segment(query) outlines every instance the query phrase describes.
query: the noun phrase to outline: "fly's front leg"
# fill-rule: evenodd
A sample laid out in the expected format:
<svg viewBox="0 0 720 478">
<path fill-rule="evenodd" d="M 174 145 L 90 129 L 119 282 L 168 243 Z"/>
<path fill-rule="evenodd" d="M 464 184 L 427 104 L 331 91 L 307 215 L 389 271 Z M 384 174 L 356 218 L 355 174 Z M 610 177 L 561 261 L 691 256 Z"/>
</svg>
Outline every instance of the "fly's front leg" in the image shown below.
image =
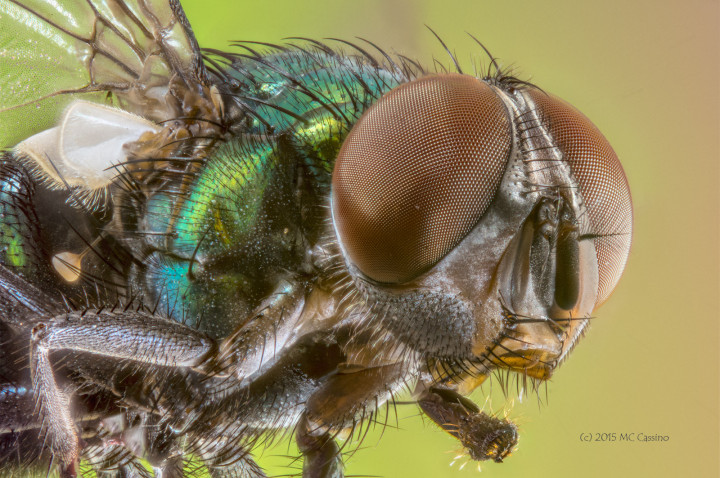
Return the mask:
<svg viewBox="0 0 720 478">
<path fill-rule="evenodd" d="M 265 364 L 273 360 L 291 338 L 296 327 L 297 322 L 302 312 L 305 300 L 305 288 L 299 284 L 292 284 L 283 280 L 276 289 L 247 321 L 239 326 L 237 330 L 222 343 L 216 359 L 209 363 L 210 371 L 216 375 L 232 375 L 241 380 L 256 372 Z"/>
<path fill-rule="evenodd" d="M 265 371 L 275 363 L 281 353 L 293 345 L 301 337 L 317 330 L 328 329 L 332 326 L 332 314 L 334 303 L 331 294 L 318 287 L 311 288 L 304 283 L 282 281 L 276 289 L 251 317 L 220 345 L 217 357 L 207 363 L 206 372 L 218 376 L 233 376 L 243 385 L 247 384 L 245 379 L 254 374 Z"/>
<path fill-rule="evenodd" d="M 199 332 L 179 323 L 141 312 L 125 311 L 91 311 L 66 313 L 38 323 L 33 329 L 31 341 L 30 366 L 33 389 L 39 406 L 40 416 L 45 420 L 53 454 L 63 463 L 71 475 L 75 473 L 79 451 L 78 437 L 70 406 L 70 394 L 57 383 L 50 359 L 51 351 L 80 352 L 100 355 L 123 361 L 132 361 L 153 365 L 171 367 L 193 367 L 199 365 L 214 349 L 213 341 Z"/>
<path fill-rule="evenodd" d="M 299 424 L 296 438 L 298 445 L 304 456 L 303 478 L 338 478 L 343 476 L 342 461 L 339 448 L 334 440 L 334 436 L 345 430 L 350 429 L 351 434 L 360 426 L 371 419 L 376 411 L 391 397 L 393 392 L 405 383 L 407 376 L 407 364 L 401 363 L 362 368 L 347 368 L 331 376 L 314 392 L 307 402 L 306 409 Z"/>
<path fill-rule="evenodd" d="M 452 390 L 443 387 L 427 386 L 422 383 L 418 385 L 420 392 L 418 404 L 425 414 L 449 434 L 458 439 L 467 450 L 473 460 L 481 461 L 491 459 L 496 462 L 500 462 L 511 453 L 518 440 L 517 428 L 514 424 L 507 420 L 487 415 L 478 408 L 473 402 Z"/>
</svg>

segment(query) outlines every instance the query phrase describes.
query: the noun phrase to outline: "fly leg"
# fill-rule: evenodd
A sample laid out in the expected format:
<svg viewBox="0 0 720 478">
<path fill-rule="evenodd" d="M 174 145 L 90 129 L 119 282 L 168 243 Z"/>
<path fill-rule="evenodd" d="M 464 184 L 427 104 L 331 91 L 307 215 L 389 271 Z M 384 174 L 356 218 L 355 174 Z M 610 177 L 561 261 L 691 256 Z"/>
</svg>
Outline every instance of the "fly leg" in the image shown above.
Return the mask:
<svg viewBox="0 0 720 478">
<path fill-rule="evenodd" d="M 263 373 L 272 368 L 284 351 L 295 346 L 305 336 L 324 330 L 328 330 L 337 323 L 338 317 L 334 314 L 339 298 L 334 296 L 334 292 L 315 285 L 311 286 L 303 281 L 284 281 L 280 282 L 274 292 L 255 310 L 253 314 L 228 337 L 222 340 L 219 345 L 217 354 L 203 366 L 203 372 L 215 376 L 233 376 L 240 386 L 248 385 L 248 377 Z"/>
<path fill-rule="evenodd" d="M 248 450 L 242 446 L 235 446 L 230 450 L 223 450 L 219 452 L 206 448 L 204 445 L 201 454 L 204 462 L 207 467 L 212 478 L 265 478 L 266 476 L 262 469 L 256 463 Z M 208 444 L 212 449 L 212 444 L 208 442 Z"/>
<path fill-rule="evenodd" d="M 296 331 L 305 306 L 306 289 L 305 284 L 282 281 L 274 292 L 260 305 L 256 311 L 227 338 L 222 341 L 216 356 L 206 364 L 206 372 L 218 376 L 233 376 L 241 382 L 246 378 L 274 362 L 280 352 L 289 346 L 297 337 Z"/>
<path fill-rule="evenodd" d="M 312 394 L 307 403 L 305 411 L 298 425 L 296 438 L 298 445 L 304 456 L 303 478 L 341 478 L 343 474 L 342 458 L 334 437 L 342 431 L 350 429 L 351 436 L 365 422 L 370 421 L 380 406 L 390 399 L 394 391 L 404 384 L 407 376 L 407 364 L 392 364 L 363 368 L 347 368 L 331 376 Z"/>
<path fill-rule="evenodd" d="M 298 425 L 298 431 L 296 437 L 296 441 L 299 449 L 303 455 L 304 460 L 303 467 L 303 478 L 340 478 L 344 477 L 342 459 L 340 453 L 340 449 L 330 433 L 326 432 L 313 433 L 312 428 L 306 416 L 307 415 L 303 415 Z"/>
<path fill-rule="evenodd" d="M 37 474 L 43 474 L 39 470 L 47 470 L 48 464 L 52 457 L 48 454 L 43 442 L 37 438 L 42 432 L 44 425 L 36 413 L 36 396 L 28 382 L 0 384 L 0 470 L 9 471 L 18 468 L 16 476 L 25 476 L 19 470 L 28 467 L 36 468 Z M 97 437 L 103 429 L 102 423 L 107 415 L 118 414 L 123 411 L 115 406 L 115 398 L 109 393 L 97 393 L 91 397 L 84 397 L 75 404 L 73 421 L 80 430 L 81 439 L 92 445 L 99 441 Z M 83 457 L 89 457 L 89 447 L 83 450 Z M 0 476 L 5 476 L 1 471 Z"/>
<path fill-rule="evenodd" d="M 258 440 L 263 440 L 262 432 L 294 427 L 311 397 L 336 371 L 339 364 L 344 362 L 346 358 L 331 331 L 319 331 L 302 337 L 281 353 L 268 369 L 242 386 L 233 385 L 227 377 L 208 377 L 204 384 L 220 392 L 197 404 L 196 417 L 188 431 L 198 438 L 194 453 L 201 456 L 214 476 L 221 477 L 256 478 L 265 476 L 256 466 L 247 452 Z M 343 476 L 326 474 L 321 476 Z M 301 448 L 305 448 L 301 441 Z"/>
<path fill-rule="evenodd" d="M 179 478 L 183 476 L 183 456 L 181 448 L 177 443 L 175 433 L 161 422 L 160 418 L 148 413 L 127 413 L 123 412 L 105 418 L 91 430 L 95 435 L 84 448 L 82 454 L 83 462 L 92 467 L 99 477 L 104 478 L 148 477 L 147 464 L 151 464 L 156 476 L 164 478 Z M 90 430 L 83 429 L 83 439 Z M 145 463 L 141 462 L 141 456 Z"/>
<path fill-rule="evenodd" d="M 57 382 L 50 358 L 50 352 L 57 351 L 91 353 L 121 361 L 130 361 L 165 367 L 191 367 L 199 365 L 215 348 L 214 342 L 203 334 L 182 324 L 145 313 L 132 311 L 90 310 L 63 314 L 37 323 L 32 331 L 30 350 L 30 369 L 33 389 L 38 403 L 40 415 L 45 421 L 53 455 L 62 462 L 68 475 L 76 475 L 79 450 L 79 439 L 70 406 L 70 394 Z"/>
<path fill-rule="evenodd" d="M 444 430 L 459 440 L 466 449 L 473 460 L 481 461 L 491 459 L 496 462 L 500 462 L 511 453 L 518 440 L 517 428 L 512 422 L 485 414 L 470 400 L 447 388 L 418 384 L 422 391 L 418 400 L 418 404 L 425 414 Z"/>
</svg>

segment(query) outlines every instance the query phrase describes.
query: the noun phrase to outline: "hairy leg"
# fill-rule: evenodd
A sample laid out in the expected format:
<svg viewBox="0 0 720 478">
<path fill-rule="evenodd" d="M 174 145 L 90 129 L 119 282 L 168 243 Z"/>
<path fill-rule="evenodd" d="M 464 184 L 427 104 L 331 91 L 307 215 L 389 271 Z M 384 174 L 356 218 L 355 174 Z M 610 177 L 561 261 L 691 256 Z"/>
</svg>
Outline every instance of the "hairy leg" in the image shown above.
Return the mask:
<svg viewBox="0 0 720 478">
<path fill-rule="evenodd" d="M 510 421 L 487 415 L 483 412 L 470 400 L 447 388 L 419 384 L 418 388 L 422 390 L 418 400 L 418 404 L 425 414 L 444 430 L 459 440 L 468 451 L 471 458 L 479 461 L 491 459 L 497 462 L 502 462 L 504 458 L 510 454 L 517 442 L 517 427 Z"/>
<path fill-rule="evenodd" d="M 50 357 L 52 351 L 82 352 L 109 357 L 122 361 L 132 361 L 165 367 L 197 367 L 215 348 L 213 341 L 197 331 L 179 323 L 141 312 L 104 310 L 90 310 L 59 315 L 37 323 L 33 329 L 30 350 L 30 367 L 33 387 L 39 406 L 40 415 L 45 421 L 53 452 L 66 467 L 76 467 L 79 450 L 77 430 L 70 408 L 70 394 L 57 383 Z"/>
<path fill-rule="evenodd" d="M 265 478 L 266 475 L 253 459 L 246 447 L 242 446 L 236 446 L 229 449 L 214 450 L 211 443 L 210 446 L 202 446 L 203 452 L 201 453 L 203 461 L 207 467 L 212 478 Z"/>
<path fill-rule="evenodd" d="M 394 391 L 404 384 L 407 376 L 407 364 L 399 363 L 366 368 L 341 370 L 327 379 L 312 395 L 307 402 L 306 409 L 297 428 L 297 443 L 304 456 L 303 478 L 339 478 L 343 476 L 342 458 L 334 437 L 341 432 L 350 429 L 351 436 L 362 424 L 372 419 L 373 415 L 392 395 Z"/>
</svg>

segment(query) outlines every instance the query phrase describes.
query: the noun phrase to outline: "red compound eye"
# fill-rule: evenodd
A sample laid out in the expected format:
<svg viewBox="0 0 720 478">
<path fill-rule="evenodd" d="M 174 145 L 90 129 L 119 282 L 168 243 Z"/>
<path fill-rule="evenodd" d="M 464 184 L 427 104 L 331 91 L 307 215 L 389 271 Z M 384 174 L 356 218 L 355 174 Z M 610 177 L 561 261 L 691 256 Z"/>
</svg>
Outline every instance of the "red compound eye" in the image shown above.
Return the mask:
<svg viewBox="0 0 720 478">
<path fill-rule="evenodd" d="M 591 223 L 598 263 L 599 278 L 597 306 L 609 296 L 619 280 L 628 258 L 632 235 L 632 203 L 626 176 L 617 156 L 607 140 L 593 123 L 581 113 L 559 98 L 549 95 L 533 88 L 529 93 L 539 110 L 550 131 L 569 164 L 580 186 Z"/>
<path fill-rule="evenodd" d="M 338 155 L 332 179 L 332 205 L 335 228 L 347 258 L 367 277 L 382 283 L 402 283 L 413 279 L 434 265 L 464 238 L 481 217 L 493 199 L 505 169 L 512 142 L 510 118 L 502 101 L 489 85 L 473 77 L 457 74 L 445 74 L 425 77 L 400 86 L 386 94 L 365 112 L 348 135 Z"/>
</svg>

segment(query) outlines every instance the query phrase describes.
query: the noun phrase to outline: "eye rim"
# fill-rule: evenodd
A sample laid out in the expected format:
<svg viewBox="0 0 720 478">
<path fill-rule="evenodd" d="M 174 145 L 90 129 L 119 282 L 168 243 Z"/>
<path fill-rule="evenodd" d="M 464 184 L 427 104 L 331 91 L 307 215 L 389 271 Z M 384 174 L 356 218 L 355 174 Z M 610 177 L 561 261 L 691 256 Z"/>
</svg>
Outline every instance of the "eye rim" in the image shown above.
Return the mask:
<svg viewBox="0 0 720 478">
<path fill-rule="evenodd" d="M 626 174 L 617 154 L 599 128 L 586 116 L 571 104 L 559 97 L 536 88 L 530 88 L 526 91 L 535 105 L 562 153 L 579 185 L 591 225 L 593 230 L 581 234 L 580 238 L 586 240 L 591 238 L 595 246 L 598 269 L 598 285 L 597 298 L 595 307 L 602 305 L 610 296 L 615 289 L 627 265 L 632 244 L 634 220 L 632 196 Z M 607 202 L 607 198 L 598 197 L 602 190 L 612 186 L 616 187 L 614 194 L 619 197 L 617 201 L 611 202 L 612 210 L 608 213 L 606 208 L 601 207 L 603 202 Z M 578 153 L 579 145 L 592 145 L 596 158 L 578 157 L 578 154 L 587 154 L 587 151 Z M 569 136 L 580 135 L 582 142 L 571 143 Z M 602 228 L 624 226 L 624 230 L 609 231 Z M 593 167 L 593 160 L 596 165 L 601 163 L 601 168 Z M 605 181 L 598 180 L 598 176 L 605 176 Z M 608 154 L 603 158 L 602 151 Z"/>
<path fill-rule="evenodd" d="M 331 207 L 334 229 L 344 256 L 354 269 L 364 276 L 367 280 L 380 284 L 390 285 L 407 283 L 429 270 L 451 251 L 473 228 L 484 214 L 497 193 L 513 147 L 512 130 L 512 116 L 503 100 L 494 87 L 484 80 L 468 75 L 452 73 L 425 76 L 403 84 L 388 92 L 373 105 L 369 107 L 347 135 L 338 154 L 333 172 L 331 195 Z M 462 141 L 434 141 L 440 144 L 459 144 L 467 149 L 473 149 L 467 145 L 480 146 L 480 151 L 486 155 L 475 158 L 443 156 L 439 158 L 420 158 L 419 163 L 436 161 L 436 163 L 449 169 L 454 165 L 467 164 L 473 165 L 473 161 L 479 165 L 476 170 L 483 170 L 487 177 L 475 178 L 477 183 L 483 181 L 490 184 L 475 195 L 468 197 L 479 203 L 471 218 L 465 217 L 461 232 L 453 231 L 451 239 L 443 242 L 441 237 L 440 245 L 432 243 L 435 238 L 442 235 L 434 230 L 440 227 L 432 220 L 430 226 L 425 222 L 420 226 L 414 225 L 415 229 L 421 231 L 432 231 L 430 240 L 422 234 L 412 235 L 409 241 L 412 251 L 425 250 L 428 243 L 441 251 L 432 253 L 430 260 L 418 261 L 411 267 L 403 269 L 403 265 L 392 264 L 385 269 L 377 270 L 374 266 L 384 261 L 372 257 L 375 251 L 368 253 L 361 250 L 366 238 L 359 239 L 351 237 L 357 226 L 348 226 L 348 217 L 354 213 L 357 191 L 348 194 L 346 190 L 359 187 L 343 176 L 346 163 L 353 162 L 352 154 L 347 154 L 348 148 L 354 148 L 356 139 L 367 119 L 387 103 L 388 98 L 395 99 L 401 104 L 403 97 L 393 98 L 399 93 L 407 93 L 410 98 L 415 93 L 415 103 L 410 104 L 411 113 L 429 109 L 428 101 L 423 101 L 422 86 L 432 85 L 444 85 L 451 89 L 458 83 L 464 83 L 477 90 L 473 93 L 483 100 L 475 99 L 476 103 L 468 102 L 461 105 L 453 105 L 440 112 L 432 111 L 423 115 L 432 127 L 441 115 L 469 115 L 463 124 L 465 129 L 474 128 L 471 132 L 476 134 L 472 136 L 468 134 L 470 140 Z M 424 208 L 440 210 L 440 214 L 429 213 L 428 217 L 436 219 L 449 209 L 447 217 L 455 212 L 453 203 L 429 204 L 427 200 L 420 199 L 421 205 L 415 204 L 417 210 Z M 422 139 L 413 144 L 413 138 L 403 137 L 400 144 L 420 148 L 428 134 L 422 135 Z M 407 175 L 417 173 L 421 176 L 433 168 L 414 170 L 410 165 L 409 170 L 401 171 L 402 179 L 407 179 Z M 389 162 L 396 170 L 404 158 L 391 159 L 386 155 L 377 160 Z M 385 200 L 385 195 L 393 193 L 387 189 L 370 191 Z M 412 114 L 405 114 L 400 123 L 411 123 L 414 119 Z M 487 114 L 490 119 L 477 120 L 472 114 L 477 115 Z M 415 194 L 415 199 L 429 193 L 427 189 Z M 375 240 L 375 249 L 380 249 L 387 245 Z M 442 229 L 446 229 L 449 221 L 450 226 L 455 226 L 450 217 L 443 225 Z M 407 255 L 401 252 L 396 255 L 408 263 Z M 447 180 L 443 186 L 451 190 L 452 180 Z M 376 254 L 392 258 L 393 251 L 388 255 L 387 251 Z M 407 204 L 392 204 L 399 209 L 407 208 Z M 430 175 L 430 181 L 441 175 L 436 172 Z M 410 155 L 410 159 L 404 162 L 410 163 L 418 160 Z M 407 91 L 419 85 L 419 92 Z M 457 189 L 470 187 L 466 183 L 462 183 Z M 378 122 L 382 124 L 389 122 L 381 118 Z M 394 135 L 399 137 L 407 131 L 403 131 Z M 382 142 L 383 137 L 379 141 L 371 137 L 371 141 Z M 399 187 L 406 187 L 405 183 L 401 182 Z M 463 155 L 468 152 L 461 149 Z M 343 204 L 349 201 L 354 204 Z M 380 182 L 382 178 L 374 178 Z M 361 140 L 367 138 L 362 135 Z M 435 134 L 435 130 L 430 131 Z"/>
</svg>

